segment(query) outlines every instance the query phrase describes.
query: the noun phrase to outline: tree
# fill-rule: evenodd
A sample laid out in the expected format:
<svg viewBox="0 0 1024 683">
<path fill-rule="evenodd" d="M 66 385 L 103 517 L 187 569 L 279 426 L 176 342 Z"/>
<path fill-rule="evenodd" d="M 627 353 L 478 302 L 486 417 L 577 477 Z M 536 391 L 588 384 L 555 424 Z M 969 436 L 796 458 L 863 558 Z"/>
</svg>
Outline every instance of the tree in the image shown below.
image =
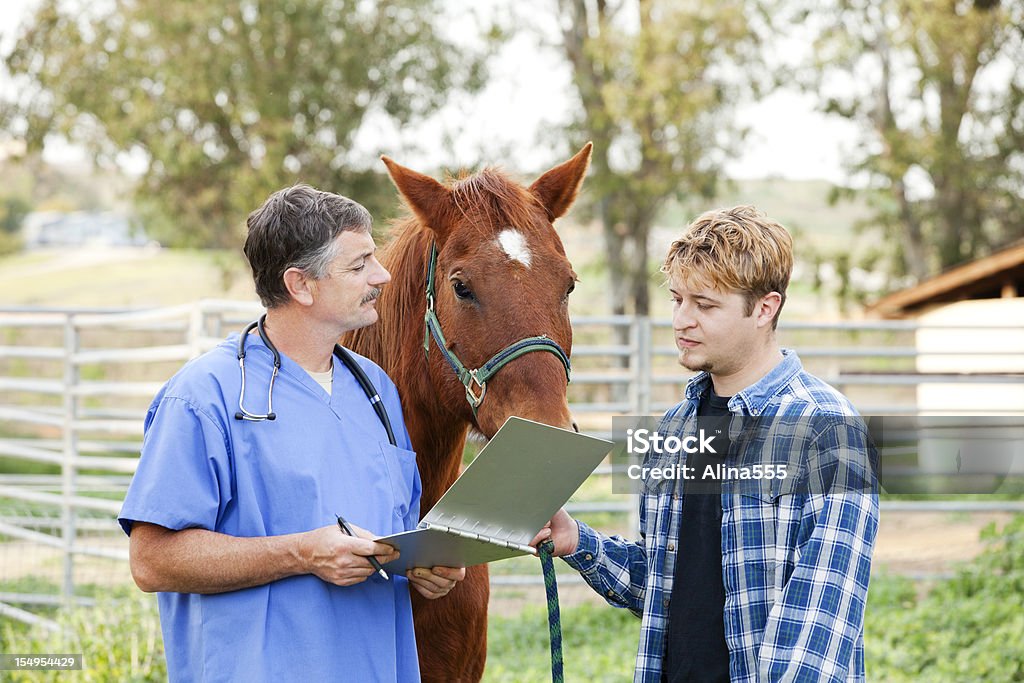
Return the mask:
<svg viewBox="0 0 1024 683">
<path fill-rule="evenodd" d="M 7 125 L 19 124 L 32 150 L 41 148 L 47 136 L 55 132 L 87 147 L 101 164 L 112 164 L 128 155 L 143 159 L 145 171 L 135 196 L 163 238 L 180 245 L 207 246 L 237 245 L 243 218 L 270 192 L 299 180 L 355 197 L 375 212 L 381 209 L 383 195 L 393 204 L 393 192 L 372 168 L 376 161 L 355 159 L 349 147 L 367 115 L 383 113 L 401 125 L 437 110 L 450 87 L 478 88 L 482 81 L 482 56 L 448 42 L 434 25 L 443 17 L 440 2 L 420 0 L 294 0 L 288 3 L 257 0 L 211 0 L 194 4 L 151 0 L 115 0 L 68 9 L 62 0 L 45 0 L 5 58 L 6 68 L 23 86 L 2 112 Z"/>
<path fill-rule="evenodd" d="M 20 231 L 22 222 L 31 210 L 31 205 L 29 201 L 23 197 L 15 195 L 7 195 L 0 198 L 0 233 L 10 235 L 16 235 Z"/>
<path fill-rule="evenodd" d="M 23 221 L 32 208 L 29 200 L 17 195 L 10 194 L 0 197 L 0 257 L 18 251 L 21 247 L 20 229 Z"/>
<path fill-rule="evenodd" d="M 982 255 L 1024 234 L 1024 58 L 1024 4 L 1016 0 L 841 0 L 801 4 L 796 19 L 821 27 L 804 85 L 819 93 L 824 110 L 858 123 L 864 136 L 850 161 L 850 171 L 869 179 L 875 216 L 868 223 L 882 228 L 889 244 L 868 256 L 888 258 L 889 273 L 921 279 L 948 266 Z"/>
<path fill-rule="evenodd" d="M 592 169 L 586 190 L 596 203 L 603 228 L 612 313 L 649 314 L 648 238 L 654 221 L 668 199 L 697 195 L 706 198 L 714 196 L 723 164 L 742 138 L 742 130 L 732 121 L 732 110 L 756 80 L 751 77 L 758 65 L 757 40 L 743 0 L 646 0 L 610 2 L 606 0 L 558 0 L 562 49 L 573 70 L 573 80 L 580 104 L 574 135 L 594 142 Z"/>
</svg>

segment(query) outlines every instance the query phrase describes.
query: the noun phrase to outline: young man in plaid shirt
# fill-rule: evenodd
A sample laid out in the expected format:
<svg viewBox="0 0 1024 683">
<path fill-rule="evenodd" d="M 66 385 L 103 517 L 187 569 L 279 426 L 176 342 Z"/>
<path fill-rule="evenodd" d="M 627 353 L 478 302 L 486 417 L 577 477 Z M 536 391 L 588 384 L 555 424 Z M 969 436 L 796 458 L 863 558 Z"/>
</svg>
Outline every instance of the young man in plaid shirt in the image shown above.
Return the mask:
<svg viewBox="0 0 1024 683">
<path fill-rule="evenodd" d="M 685 399 L 665 415 L 658 433 L 682 437 L 697 434 L 697 416 L 744 420 L 759 426 L 741 451 L 758 459 L 754 475 L 703 478 L 703 464 L 692 479 L 647 484 L 640 497 L 640 540 L 605 536 L 560 511 L 534 541 L 554 539 L 556 552 L 612 605 L 629 609 L 643 619 L 634 681 L 648 683 L 691 681 L 864 681 L 863 627 L 871 558 L 879 518 L 874 454 L 864 425 L 844 395 L 804 370 L 795 352 L 778 347 L 775 330 L 792 270 L 792 239 L 783 227 L 748 206 L 708 212 L 696 219 L 672 245 L 663 266 L 673 301 L 673 328 L 681 366 L 698 373 L 686 385 Z M 765 476 L 765 463 L 790 463 L 787 477 Z M 732 450 L 722 465 L 737 464 Z"/>
</svg>

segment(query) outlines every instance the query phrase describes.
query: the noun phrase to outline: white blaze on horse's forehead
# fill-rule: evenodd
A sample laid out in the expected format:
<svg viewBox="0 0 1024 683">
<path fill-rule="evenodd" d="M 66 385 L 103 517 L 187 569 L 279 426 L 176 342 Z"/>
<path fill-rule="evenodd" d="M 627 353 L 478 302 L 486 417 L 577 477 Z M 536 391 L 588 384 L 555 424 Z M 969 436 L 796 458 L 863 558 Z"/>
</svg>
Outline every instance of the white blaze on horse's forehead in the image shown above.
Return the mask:
<svg viewBox="0 0 1024 683">
<path fill-rule="evenodd" d="M 517 230 L 510 228 L 506 228 L 501 231 L 497 237 L 497 241 L 502 250 L 512 259 L 520 262 L 528 268 L 531 266 L 531 253 L 526 239 L 522 233 Z"/>
</svg>

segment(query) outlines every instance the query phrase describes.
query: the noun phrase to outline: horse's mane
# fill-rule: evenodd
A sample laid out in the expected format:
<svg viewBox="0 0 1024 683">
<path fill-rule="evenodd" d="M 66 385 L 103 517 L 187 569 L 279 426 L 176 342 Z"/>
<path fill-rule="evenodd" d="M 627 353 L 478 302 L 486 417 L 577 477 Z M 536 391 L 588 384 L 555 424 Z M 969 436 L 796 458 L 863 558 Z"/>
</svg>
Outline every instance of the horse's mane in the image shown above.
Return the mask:
<svg viewBox="0 0 1024 683">
<path fill-rule="evenodd" d="M 544 210 L 536 197 L 497 168 L 487 167 L 478 173 L 461 177 L 451 184 L 452 197 L 457 208 L 467 218 L 466 222 L 488 237 L 503 227 L 514 226 L 517 230 L 530 231 L 535 224 L 537 208 Z"/>
<path fill-rule="evenodd" d="M 393 378 L 409 370 L 414 354 L 422 355 L 422 319 L 425 306 L 425 277 L 430 245 L 435 234 L 407 210 L 405 215 L 393 221 L 389 230 L 390 240 L 382 250 L 381 261 L 391 274 L 393 279 L 378 302 L 379 320 L 376 324 L 346 335 L 344 343 L 354 350 L 374 360 Z M 536 197 L 497 168 L 489 167 L 472 175 L 463 175 L 449 184 L 454 204 L 464 219 L 459 222 L 461 228 L 475 230 L 479 239 L 488 238 L 509 225 L 524 231 L 534 231 L 538 208 L 543 209 Z"/>
</svg>

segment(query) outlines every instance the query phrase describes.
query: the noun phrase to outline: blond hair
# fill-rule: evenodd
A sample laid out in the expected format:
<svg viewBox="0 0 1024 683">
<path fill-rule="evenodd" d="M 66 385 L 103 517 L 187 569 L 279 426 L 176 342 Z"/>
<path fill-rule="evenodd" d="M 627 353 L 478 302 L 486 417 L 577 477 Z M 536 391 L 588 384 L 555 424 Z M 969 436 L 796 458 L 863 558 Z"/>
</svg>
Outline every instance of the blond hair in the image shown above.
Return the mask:
<svg viewBox="0 0 1024 683">
<path fill-rule="evenodd" d="M 784 303 L 793 265 L 792 238 L 785 228 L 751 206 L 739 206 L 729 209 L 717 209 L 704 213 L 689 224 L 681 237 L 673 242 L 660 271 L 671 277 L 676 277 L 684 281 L 694 281 L 725 291 L 734 291 L 744 295 L 747 305 L 746 316 L 752 314 L 756 301 L 771 292 L 780 293 L 782 302 L 771 324 L 774 330 Z"/>
</svg>

